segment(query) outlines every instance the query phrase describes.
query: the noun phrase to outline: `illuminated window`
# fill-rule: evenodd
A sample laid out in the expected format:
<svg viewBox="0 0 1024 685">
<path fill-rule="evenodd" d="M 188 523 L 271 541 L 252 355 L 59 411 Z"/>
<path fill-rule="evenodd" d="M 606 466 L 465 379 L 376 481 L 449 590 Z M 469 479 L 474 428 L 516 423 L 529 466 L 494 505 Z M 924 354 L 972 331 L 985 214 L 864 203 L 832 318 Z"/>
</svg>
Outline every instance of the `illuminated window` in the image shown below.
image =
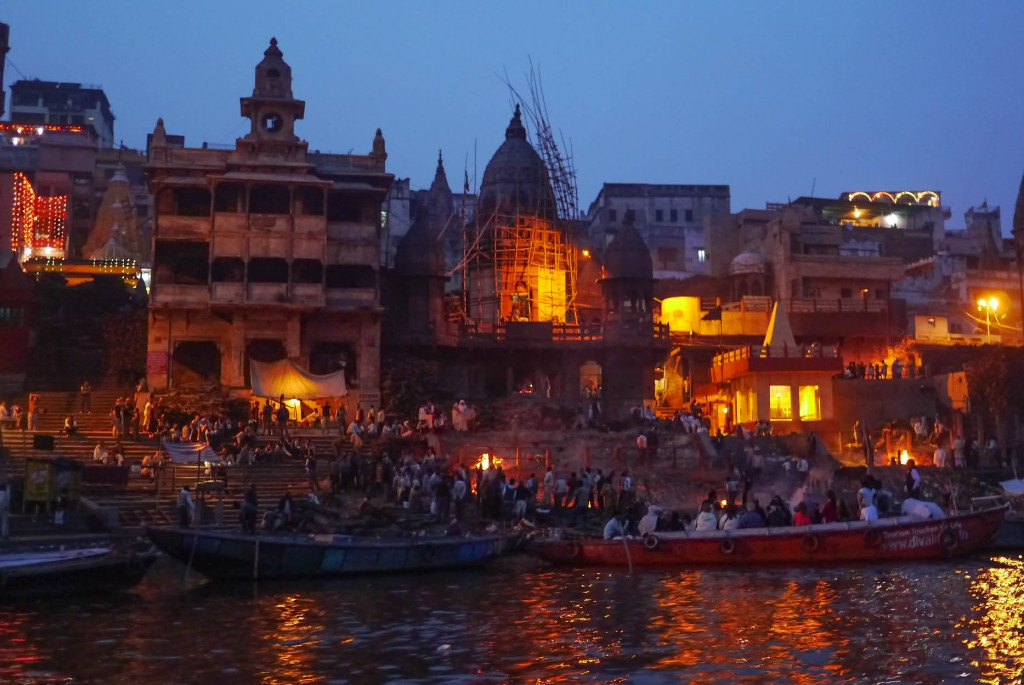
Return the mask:
<svg viewBox="0 0 1024 685">
<path fill-rule="evenodd" d="M 388 224 L 388 212 L 385 210 L 381 210 L 380 215 L 380 224 L 381 228 L 387 228 Z"/>
<path fill-rule="evenodd" d="M 698 257 L 698 261 L 702 263 L 706 261 L 706 254 L 705 250 L 703 248 L 699 249 L 698 249 L 697 253 Z"/>
<path fill-rule="evenodd" d="M 792 420 L 792 409 L 791 388 L 787 385 L 771 385 L 769 389 L 770 398 L 770 420 L 783 420 L 787 421 Z"/>
<path fill-rule="evenodd" d="M 821 420 L 820 397 L 819 386 L 813 385 L 811 386 L 799 386 L 799 411 L 800 419 L 806 421 L 814 421 Z"/>
<path fill-rule="evenodd" d="M 752 390 L 739 390 L 735 392 L 736 421 L 743 423 L 758 421 L 756 405 L 756 393 Z"/>
</svg>

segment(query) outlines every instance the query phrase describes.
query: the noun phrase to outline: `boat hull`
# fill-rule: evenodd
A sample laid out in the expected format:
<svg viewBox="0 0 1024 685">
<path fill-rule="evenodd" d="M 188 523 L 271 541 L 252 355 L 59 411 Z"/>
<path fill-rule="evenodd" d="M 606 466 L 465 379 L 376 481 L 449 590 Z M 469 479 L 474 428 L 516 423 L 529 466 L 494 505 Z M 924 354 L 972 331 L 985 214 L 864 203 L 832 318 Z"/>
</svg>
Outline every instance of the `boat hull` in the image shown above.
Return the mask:
<svg viewBox="0 0 1024 685">
<path fill-rule="evenodd" d="M 63 559 L 57 555 L 34 563 L 22 563 L 11 566 L 0 565 L 0 599 L 13 599 L 31 597 L 96 593 L 103 593 L 128 589 L 139 583 L 158 556 L 155 550 L 128 550 L 110 548 L 91 554 L 69 555 Z"/>
<path fill-rule="evenodd" d="M 750 565 L 782 564 L 799 565 L 877 561 L 908 561 L 947 558 L 971 554 L 990 542 L 999 530 L 1006 513 L 1006 506 L 938 520 L 883 519 L 875 523 L 857 522 L 816 525 L 803 527 L 768 528 L 702 532 L 660 533 L 642 538 L 603 540 L 544 540 L 533 542 L 529 548 L 532 553 L 555 564 L 577 566 L 653 566 Z"/>
<path fill-rule="evenodd" d="M 438 570 L 479 566 L 507 551 L 511 543 L 506 536 L 430 538 L 397 541 L 327 540 L 270 535 L 256 536 L 166 527 L 147 527 L 148 537 L 166 554 L 211 579 L 232 580 L 260 580 L 294 578 L 324 578 L 350 575 Z"/>
</svg>

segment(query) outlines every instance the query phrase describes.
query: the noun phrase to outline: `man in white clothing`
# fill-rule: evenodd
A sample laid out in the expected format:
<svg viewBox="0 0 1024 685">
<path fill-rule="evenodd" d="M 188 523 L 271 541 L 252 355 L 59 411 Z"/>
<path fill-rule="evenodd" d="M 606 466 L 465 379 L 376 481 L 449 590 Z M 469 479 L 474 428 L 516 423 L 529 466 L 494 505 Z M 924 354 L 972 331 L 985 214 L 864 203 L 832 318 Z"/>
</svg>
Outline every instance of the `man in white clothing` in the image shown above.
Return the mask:
<svg viewBox="0 0 1024 685">
<path fill-rule="evenodd" d="M 863 506 L 860 511 L 860 520 L 871 522 L 878 520 L 878 513 L 876 507 L 872 504 Z"/>
</svg>

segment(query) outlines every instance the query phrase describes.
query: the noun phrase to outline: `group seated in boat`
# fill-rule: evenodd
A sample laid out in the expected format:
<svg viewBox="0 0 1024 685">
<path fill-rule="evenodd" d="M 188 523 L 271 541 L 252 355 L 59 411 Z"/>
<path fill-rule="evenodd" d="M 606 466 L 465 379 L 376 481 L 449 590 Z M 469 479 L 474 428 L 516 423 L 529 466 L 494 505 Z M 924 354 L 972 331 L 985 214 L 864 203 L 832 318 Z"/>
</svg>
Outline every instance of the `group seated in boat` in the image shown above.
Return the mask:
<svg viewBox="0 0 1024 685">
<path fill-rule="evenodd" d="M 721 508 L 714 500 L 713 491 L 701 504 L 697 515 L 691 522 L 674 511 L 666 516 L 663 508 L 650 504 L 646 513 L 636 524 L 635 533 L 640 536 L 661 532 L 699 532 L 759 528 L 776 528 L 795 527 L 834 523 L 845 523 L 854 520 L 844 502 L 838 501 L 834 491 L 828 491 L 826 504 L 821 508 L 815 503 L 800 502 L 790 511 L 789 505 L 780 496 L 774 496 L 765 510 L 756 499 L 751 499 L 742 508 L 730 503 Z M 946 518 L 946 513 L 938 504 L 908 497 L 901 505 L 900 516 L 918 520 Z M 611 517 L 604 529 L 604 539 L 612 539 L 630 534 L 630 524 L 625 514 Z M 871 518 L 863 516 L 863 508 L 860 521 L 878 521 L 878 516 Z"/>
</svg>

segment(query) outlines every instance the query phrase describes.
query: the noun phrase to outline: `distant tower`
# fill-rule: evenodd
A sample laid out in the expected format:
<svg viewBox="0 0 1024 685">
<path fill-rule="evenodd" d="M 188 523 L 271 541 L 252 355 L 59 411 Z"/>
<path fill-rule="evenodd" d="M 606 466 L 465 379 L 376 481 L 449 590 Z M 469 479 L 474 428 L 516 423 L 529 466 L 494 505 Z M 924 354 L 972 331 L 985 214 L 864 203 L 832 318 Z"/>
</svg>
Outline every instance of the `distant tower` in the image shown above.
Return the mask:
<svg viewBox="0 0 1024 685">
<path fill-rule="evenodd" d="M 294 129 L 295 121 L 304 117 L 305 102 L 293 98 L 291 68 L 283 59 L 283 54 L 277 46 L 277 38 L 272 38 L 262 61 L 255 67 L 255 82 L 252 96 L 240 98 L 241 114 L 251 120 L 251 132 L 237 142 L 237 151 L 243 156 L 278 157 L 285 161 L 304 164 L 308 144 L 296 137 Z"/>
<path fill-rule="evenodd" d="M 2 118 L 5 112 L 5 95 L 2 86 L 4 82 L 4 74 L 6 54 L 9 50 L 9 25 L 0 22 L 0 118 Z"/>
<path fill-rule="evenodd" d="M 600 284 L 605 302 L 605 321 L 631 324 L 652 321 L 653 292 L 653 264 L 648 247 L 634 226 L 633 212 L 627 212 L 623 224 L 605 250 Z"/>
<path fill-rule="evenodd" d="M 654 395 L 654 365 L 663 353 L 653 344 L 653 265 L 649 249 L 633 224 L 633 212 L 628 212 L 622 226 L 605 250 L 600 284 L 605 304 L 604 340 L 607 346 L 606 356 L 603 361 L 602 392 L 606 416 L 618 418 L 627 417 L 633 407 L 641 406 Z"/>
<path fill-rule="evenodd" d="M 418 342 L 433 341 L 435 336 L 444 330 L 444 284 L 446 279 L 443 247 L 434 228 L 428 203 L 419 203 L 414 223 L 399 245 L 395 260 L 396 272 L 402 292 L 396 300 L 396 321 L 408 339 Z"/>
</svg>

